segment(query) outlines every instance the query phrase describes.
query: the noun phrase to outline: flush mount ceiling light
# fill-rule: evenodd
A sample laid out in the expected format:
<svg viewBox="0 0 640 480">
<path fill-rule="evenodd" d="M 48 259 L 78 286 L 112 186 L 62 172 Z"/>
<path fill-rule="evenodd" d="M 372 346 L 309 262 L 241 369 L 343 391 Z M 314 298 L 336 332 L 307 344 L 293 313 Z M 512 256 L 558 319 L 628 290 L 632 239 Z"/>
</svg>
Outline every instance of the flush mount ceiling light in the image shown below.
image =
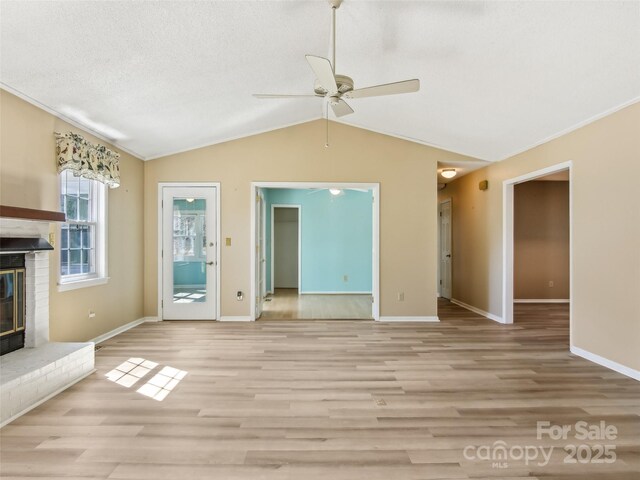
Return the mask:
<svg viewBox="0 0 640 480">
<path fill-rule="evenodd" d="M 335 188 L 330 188 L 329 190 L 332 195 L 336 196 L 341 194 L 343 190 Z"/>
<path fill-rule="evenodd" d="M 188 198 L 185 200 L 189 203 L 195 202 L 194 201 L 195 199 L 193 198 Z"/>
<path fill-rule="evenodd" d="M 450 168 L 448 169 L 443 169 L 441 172 L 441 176 L 448 179 L 455 177 L 457 174 L 457 172 L 455 168 Z"/>
</svg>

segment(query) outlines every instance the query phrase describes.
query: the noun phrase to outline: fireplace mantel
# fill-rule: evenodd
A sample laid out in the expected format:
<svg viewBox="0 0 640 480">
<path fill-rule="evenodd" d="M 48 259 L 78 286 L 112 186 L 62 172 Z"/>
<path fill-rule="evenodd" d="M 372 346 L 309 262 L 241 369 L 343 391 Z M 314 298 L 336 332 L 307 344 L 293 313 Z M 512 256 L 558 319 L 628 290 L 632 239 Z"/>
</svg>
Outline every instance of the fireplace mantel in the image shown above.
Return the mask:
<svg viewBox="0 0 640 480">
<path fill-rule="evenodd" d="M 50 222 L 66 222 L 66 217 L 63 212 L 43 210 L 34 209 L 4 205 L 0 205 L 0 217 L 13 219 L 35 221 Z"/>
</svg>

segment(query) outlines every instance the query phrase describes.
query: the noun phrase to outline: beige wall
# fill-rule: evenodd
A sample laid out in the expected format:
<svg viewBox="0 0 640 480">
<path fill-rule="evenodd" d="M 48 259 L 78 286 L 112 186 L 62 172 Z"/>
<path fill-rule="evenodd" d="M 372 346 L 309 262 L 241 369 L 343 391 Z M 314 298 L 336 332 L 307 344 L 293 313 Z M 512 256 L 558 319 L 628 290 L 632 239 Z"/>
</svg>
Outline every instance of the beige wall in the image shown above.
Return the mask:
<svg viewBox="0 0 640 480">
<path fill-rule="evenodd" d="M 54 341 L 82 341 L 90 339 L 142 317 L 143 278 L 143 162 L 123 152 L 120 161 L 122 183 L 119 188 L 108 191 L 108 266 L 110 279 L 109 284 L 65 292 L 57 292 L 57 273 L 59 266 L 59 251 L 50 252 L 50 338 Z M 54 116 L 0 89 L 0 204 L 48 210 L 60 210 L 58 176 L 56 172 L 54 131 L 80 133 L 93 142 L 106 143 L 68 124 Z M 88 318 L 89 309 L 96 313 L 95 318 Z M 59 226 L 54 229 L 59 234 Z"/>
<path fill-rule="evenodd" d="M 145 315 L 157 315 L 157 196 L 159 182 L 200 181 L 221 181 L 221 238 L 232 237 L 232 246 L 221 246 L 221 316 L 246 316 L 250 315 L 250 189 L 250 181 L 380 182 L 381 316 L 433 316 L 437 314 L 436 295 L 436 262 L 437 250 L 436 213 L 436 170 L 438 161 L 459 160 L 465 157 L 383 135 L 335 123 L 331 123 L 331 148 L 324 148 L 325 125 L 323 121 L 315 121 L 292 127 L 145 162 Z M 244 301 L 238 303 L 235 293 L 239 290 L 246 292 Z M 397 302 L 397 292 L 405 292 L 405 302 Z"/>
<path fill-rule="evenodd" d="M 569 240 L 569 181 L 530 181 L 515 185 L 514 190 L 514 299 L 569 299 L 569 273 L 570 267 Z M 553 288 L 548 284 L 553 281 Z"/>
<path fill-rule="evenodd" d="M 572 343 L 578 347 L 635 369 L 640 369 L 640 244 L 640 104 L 635 104 L 552 141 L 505 160 L 473 172 L 451 183 L 441 194 L 442 198 L 453 197 L 453 297 L 495 315 L 502 316 L 502 181 L 562 162 L 573 161 L 572 194 L 573 304 Z M 478 190 L 478 181 L 489 180 L 489 189 L 483 192 Z"/>
</svg>

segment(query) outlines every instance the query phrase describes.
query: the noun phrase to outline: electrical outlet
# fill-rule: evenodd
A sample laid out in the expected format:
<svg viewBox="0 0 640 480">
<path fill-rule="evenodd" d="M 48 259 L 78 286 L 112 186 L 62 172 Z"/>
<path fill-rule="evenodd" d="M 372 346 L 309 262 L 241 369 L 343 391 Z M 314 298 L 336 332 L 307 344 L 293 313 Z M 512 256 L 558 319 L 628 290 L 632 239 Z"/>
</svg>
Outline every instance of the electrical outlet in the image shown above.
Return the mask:
<svg viewBox="0 0 640 480">
<path fill-rule="evenodd" d="M 397 296 L 397 300 L 400 301 L 404 301 L 404 292 L 398 292 Z"/>
<path fill-rule="evenodd" d="M 95 318 L 96 315 L 95 312 L 90 310 L 88 314 L 88 318 Z"/>
<path fill-rule="evenodd" d="M 348 282 L 349 277 L 347 276 L 349 275 L 343 275 L 343 280 L 344 282 Z"/>
<path fill-rule="evenodd" d="M 550 280 L 548 283 L 548 285 L 550 288 L 554 287 L 554 281 Z"/>
<path fill-rule="evenodd" d="M 225 245 L 227 246 L 231 246 L 232 243 L 231 238 L 232 237 L 226 237 L 225 240 Z"/>
</svg>

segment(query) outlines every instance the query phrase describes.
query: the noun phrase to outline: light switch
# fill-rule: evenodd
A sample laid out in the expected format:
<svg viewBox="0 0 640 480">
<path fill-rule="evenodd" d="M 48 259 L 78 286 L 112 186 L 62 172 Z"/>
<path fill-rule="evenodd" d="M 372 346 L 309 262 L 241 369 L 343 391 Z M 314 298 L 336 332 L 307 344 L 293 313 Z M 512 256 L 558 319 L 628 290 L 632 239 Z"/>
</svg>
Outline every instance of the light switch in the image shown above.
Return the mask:
<svg viewBox="0 0 640 480">
<path fill-rule="evenodd" d="M 231 237 L 226 237 L 225 240 L 225 245 L 227 246 L 231 246 Z"/>
</svg>

